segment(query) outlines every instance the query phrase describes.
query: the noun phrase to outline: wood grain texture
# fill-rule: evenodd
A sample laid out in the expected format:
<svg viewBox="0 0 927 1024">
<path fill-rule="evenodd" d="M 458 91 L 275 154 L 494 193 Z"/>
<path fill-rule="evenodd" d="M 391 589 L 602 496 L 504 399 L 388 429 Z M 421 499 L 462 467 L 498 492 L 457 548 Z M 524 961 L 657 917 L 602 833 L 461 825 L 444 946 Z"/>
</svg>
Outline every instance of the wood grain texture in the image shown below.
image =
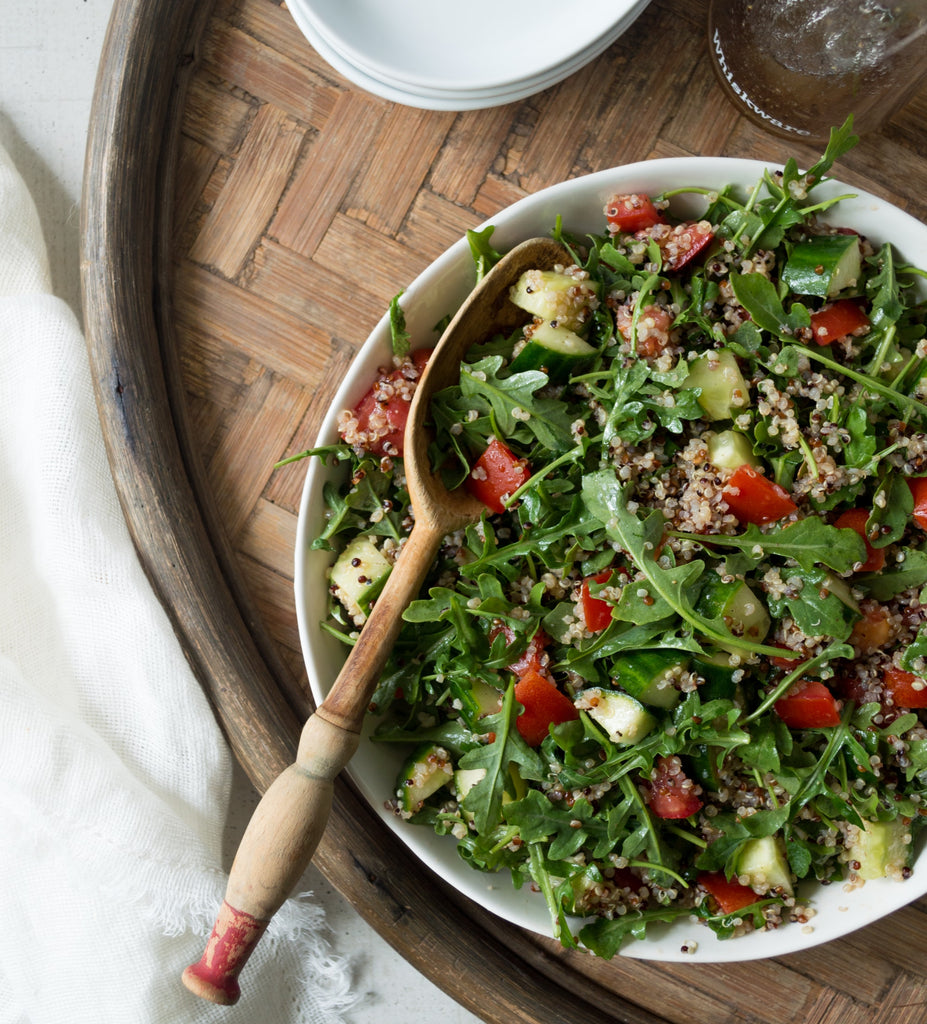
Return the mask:
<svg viewBox="0 0 927 1024">
<path fill-rule="evenodd" d="M 706 55 L 705 0 L 658 0 L 604 55 L 566 81 L 520 103 L 457 114 L 404 108 L 358 91 L 319 58 L 277 0 L 117 0 L 102 62 L 93 119 L 83 209 L 83 269 L 87 336 L 108 452 L 128 523 L 143 561 L 239 760 L 262 791 L 293 757 L 300 728 L 311 706 L 297 638 L 292 588 L 293 542 L 304 466 L 272 470 L 275 461 L 310 446 L 342 374 L 391 299 L 466 230 L 523 196 L 558 180 L 637 160 L 663 156 L 716 155 L 810 162 L 814 149 L 786 146 L 739 115 L 720 93 Z M 842 940 L 791 958 L 711 967 L 594 960 L 500 922 L 415 864 L 346 781 L 338 780 L 331 822 L 315 857 L 319 867 L 399 952 L 489 1024 L 558 1024 L 567 1020 L 661 1024 L 706 1020 L 724 1024 L 920 1022 L 927 1018 L 927 960 L 910 954 L 927 936 L 924 900 Z M 927 219 L 927 94 L 921 94 L 881 133 L 866 139 L 839 166 L 839 176 Z"/>
</svg>

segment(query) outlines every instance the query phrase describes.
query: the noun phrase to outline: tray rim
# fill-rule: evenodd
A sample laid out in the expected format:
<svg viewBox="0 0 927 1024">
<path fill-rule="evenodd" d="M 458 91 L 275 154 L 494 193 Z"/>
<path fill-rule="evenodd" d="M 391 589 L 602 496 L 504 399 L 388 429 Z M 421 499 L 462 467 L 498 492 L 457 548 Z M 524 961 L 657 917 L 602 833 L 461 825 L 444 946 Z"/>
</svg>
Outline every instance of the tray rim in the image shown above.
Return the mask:
<svg viewBox="0 0 927 1024">
<path fill-rule="evenodd" d="M 187 88 L 214 5 L 193 0 L 115 0 L 103 47 L 91 113 L 81 208 L 81 275 L 86 341 L 107 455 L 122 508 L 143 568 L 169 616 L 188 661 L 210 701 L 230 747 L 256 788 L 262 792 L 293 758 L 301 724 L 311 705 L 276 652 L 241 582 L 187 431 L 179 365 L 171 319 L 171 216 L 180 124 Z M 570 968 L 570 954 L 552 952 L 531 935 L 490 915 L 461 896 L 425 868 L 397 873 L 392 867 L 405 851 L 346 780 L 338 779 L 330 824 L 315 858 L 316 865 L 374 929 L 423 974 L 488 1024 L 538 1024 L 583 1018 L 625 1024 L 667 1024 L 660 1018 Z M 462 963 L 492 985 L 493 999 L 460 968 Z M 477 943 L 468 940 L 473 925 L 479 929 Z M 441 942 L 434 942 L 435 925 L 442 925 Z"/>
</svg>

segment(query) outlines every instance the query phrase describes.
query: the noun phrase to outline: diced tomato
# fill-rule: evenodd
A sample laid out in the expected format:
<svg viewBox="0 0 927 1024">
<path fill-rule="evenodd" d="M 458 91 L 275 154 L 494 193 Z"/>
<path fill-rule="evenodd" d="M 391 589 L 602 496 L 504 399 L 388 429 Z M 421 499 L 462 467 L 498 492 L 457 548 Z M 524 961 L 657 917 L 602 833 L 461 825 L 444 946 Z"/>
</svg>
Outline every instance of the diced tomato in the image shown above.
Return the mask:
<svg viewBox="0 0 927 1024">
<path fill-rule="evenodd" d="M 590 582 L 601 584 L 606 583 L 612 575 L 612 570 L 607 570 L 583 581 L 581 589 L 581 600 L 586 627 L 592 632 L 599 632 L 608 627 L 612 620 L 612 604 L 605 600 L 594 596 L 590 592 Z"/>
<path fill-rule="evenodd" d="M 832 693 L 822 682 L 815 680 L 798 680 L 786 694 L 775 703 L 774 710 L 789 728 L 799 729 L 832 727 L 840 724 L 840 706 Z"/>
<path fill-rule="evenodd" d="M 679 819 L 686 818 L 698 812 L 704 806 L 700 796 L 701 788 L 686 775 L 678 757 L 665 756 L 657 758 L 650 784 L 650 793 L 647 801 L 650 809 L 657 817 L 664 819 Z"/>
<path fill-rule="evenodd" d="M 610 233 L 632 233 L 659 223 L 663 223 L 663 218 L 647 194 L 639 194 L 613 195 L 607 202 L 604 210 Z"/>
<path fill-rule="evenodd" d="M 799 664 L 802 659 L 801 657 L 790 657 L 784 656 L 780 657 L 772 656 L 769 659 L 770 663 L 777 667 L 787 669 L 793 669 Z M 771 641 L 771 646 L 778 647 L 786 651 L 792 650 L 784 644 L 775 641 Z"/>
<path fill-rule="evenodd" d="M 542 668 L 542 654 L 550 642 L 550 638 L 543 629 L 538 629 L 529 641 L 526 650 L 513 662 L 506 666 L 508 670 L 520 676 L 530 671 L 540 672 Z M 490 629 L 490 642 L 494 641 L 499 634 L 504 635 L 508 644 L 512 644 L 515 639 L 515 634 L 511 627 L 504 623 L 496 623 Z"/>
<path fill-rule="evenodd" d="M 658 358 L 672 341 L 671 332 L 673 317 L 665 307 L 655 304 L 649 304 L 641 310 L 636 327 L 636 354 L 649 361 Z M 625 303 L 614 310 L 616 331 L 628 342 L 632 342 L 633 330 L 634 303 Z"/>
<path fill-rule="evenodd" d="M 494 437 L 476 462 L 466 481 L 466 487 L 470 494 L 482 502 L 495 514 L 505 511 L 504 499 L 510 495 L 530 477 L 530 468 L 526 460 L 516 457 L 507 446 Z"/>
<path fill-rule="evenodd" d="M 865 508 L 853 508 L 842 513 L 833 524 L 840 529 L 850 529 L 857 533 L 865 542 L 867 557 L 858 571 L 863 572 L 877 572 L 883 568 L 885 561 L 885 549 L 872 547 L 866 529 L 866 523 L 870 514 Z"/>
<path fill-rule="evenodd" d="M 730 510 L 741 523 L 762 524 L 779 520 L 796 511 L 797 507 L 782 487 L 760 474 L 747 463 L 736 469 L 723 489 L 722 495 Z"/>
<path fill-rule="evenodd" d="M 914 504 L 912 516 L 916 524 L 927 531 L 927 477 L 910 478 L 907 481 L 913 497 Z"/>
<path fill-rule="evenodd" d="M 708 222 L 685 222 L 674 226 L 661 224 L 636 233 L 635 237 L 642 240 L 652 239 L 659 247 L 662 255 L 663 271 L 671 272 L 681 269 L 706 250 L 714 238 L 714 233 Z"/>
<path fill-rule="evenodd" d="M 523 705 L 524 710 L 516 720 L 517 727 L 525 742 L 532 746 L 538 746 L 548 734 L 550 726 L 577 719 L 579 714 L 572 701 L 549 680 L 536 671 L 528 670 L 515 685 L 514 694 L 517 701 Z"/>
<path fill-rule="evenodd" d="M 706 872 L 698 875 L 698 882 L 713 898 L 722 914 L 731 914 L 744 909 L 757 902 L 760 897 L 753 889 L 733 879 L 728 880 L 722 872 Z"/>
<path fill-rule="evenodd" d="M 927 680 L 914 674 L 894 667 L 885 670 L 883 679 L 885 692 L 890 695 L 895 706 L 910 709 L 923 708 L 927 707 Z"/>
<path fill-rule="evenodd" d="M 404 434 L 411 404 L 411 398 L 415 385 L 433 349 L 421 349 L 411 353 L 410 361 L 395 369 L 382 374 L 357 404 L 353 411 L 357 433 L 363 448 L 377 455 L 402 456 L 404 447 Z"/>
<path fill-rule="evenodd" d="M 892 626 L 889 620 L 887 609 L 873 601 L 861 603 L 860 609 L 863 615 L 853 626 L 848 642 L 862 654 L 869 654 L 882 649 L 888 644 L 892 636 Z"/>
<path fill-rule="evenodd" d="M 841 299 L 810 314 L 812 337 L 819 346 L 826 346 L 850 334 L 861 331 L 870 325 L 869 318 L 863 309 L 852 299 Z"/>
</svg>

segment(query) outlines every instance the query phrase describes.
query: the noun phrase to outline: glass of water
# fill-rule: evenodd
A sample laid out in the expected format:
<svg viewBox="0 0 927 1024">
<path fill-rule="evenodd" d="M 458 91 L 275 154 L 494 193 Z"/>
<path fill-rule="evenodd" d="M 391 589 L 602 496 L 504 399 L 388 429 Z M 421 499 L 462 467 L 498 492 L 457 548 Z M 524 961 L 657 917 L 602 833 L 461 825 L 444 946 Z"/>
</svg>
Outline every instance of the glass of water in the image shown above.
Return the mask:
<svg viewBox="0 0 927 1024">
<path fill-rule="evenodd" d="M 877 131 L 927 80 L 927 0 L 712 0 L 709 11 L 709 42 L 715 70 L 730 98 L 756 123 L 777 134 L 816 143 L 827 140 L 830 127 L 842 124 L 851 112 L 855 131 Z"/>
</svg>

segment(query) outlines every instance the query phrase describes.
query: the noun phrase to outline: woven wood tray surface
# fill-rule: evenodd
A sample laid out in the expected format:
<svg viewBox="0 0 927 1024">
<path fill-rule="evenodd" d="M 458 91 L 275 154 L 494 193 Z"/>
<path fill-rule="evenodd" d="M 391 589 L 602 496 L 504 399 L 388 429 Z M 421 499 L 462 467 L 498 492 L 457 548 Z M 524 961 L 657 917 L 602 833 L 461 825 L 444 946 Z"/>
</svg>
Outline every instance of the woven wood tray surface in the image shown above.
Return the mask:
<svg viewBox="0 0 927 1024">
<path fill-rule="evenodd" d="M 358 90 L 328 67 L 301 36 L 285 6 L 272 0 L 117 0 L 102 63 L 91 134 L 83 215 L 86 325 L 104 432 L 123 505 L 140 553 L 239 759 L 261 790 L 292 758 L 300 725 L 311 708 L 298 641 L 291 581 L 296 517 L 305 466 L 273 471 L 275 461 L 310 445 L 347 366 L 392 297 L 466 230 L 528 193 L 568 177 L 650 157 L 719 154 L 780 162 L 789 152 L 809 162 L 816 151 L 786 146 L 739 116 L 721 95 L 708 61 L 705 0 L 656 0 L 623 38 L 571 79 L 526 101 L 473 113 L 426 112 L 391 104 Z M 555 1024 L 566 1021 L 857 1024 L 921 1024 L 927 1017 L 927 959 L 917 954 L 927 938 L 927 904 L 923 900 L 862 931 L 797 957 L 726 966 L 661 965 L 618 958 L 606 964 L 508 926 L 460 897 L 413 860 L 346 783 L 339 784 L 332 820 L 315 862 L 397 951 L 487 1022 Z M 920 94 L 882 134 L 865 140 L 839 167 L 840 177 L 927 218 L 927 94 Z"/>
</svg>

